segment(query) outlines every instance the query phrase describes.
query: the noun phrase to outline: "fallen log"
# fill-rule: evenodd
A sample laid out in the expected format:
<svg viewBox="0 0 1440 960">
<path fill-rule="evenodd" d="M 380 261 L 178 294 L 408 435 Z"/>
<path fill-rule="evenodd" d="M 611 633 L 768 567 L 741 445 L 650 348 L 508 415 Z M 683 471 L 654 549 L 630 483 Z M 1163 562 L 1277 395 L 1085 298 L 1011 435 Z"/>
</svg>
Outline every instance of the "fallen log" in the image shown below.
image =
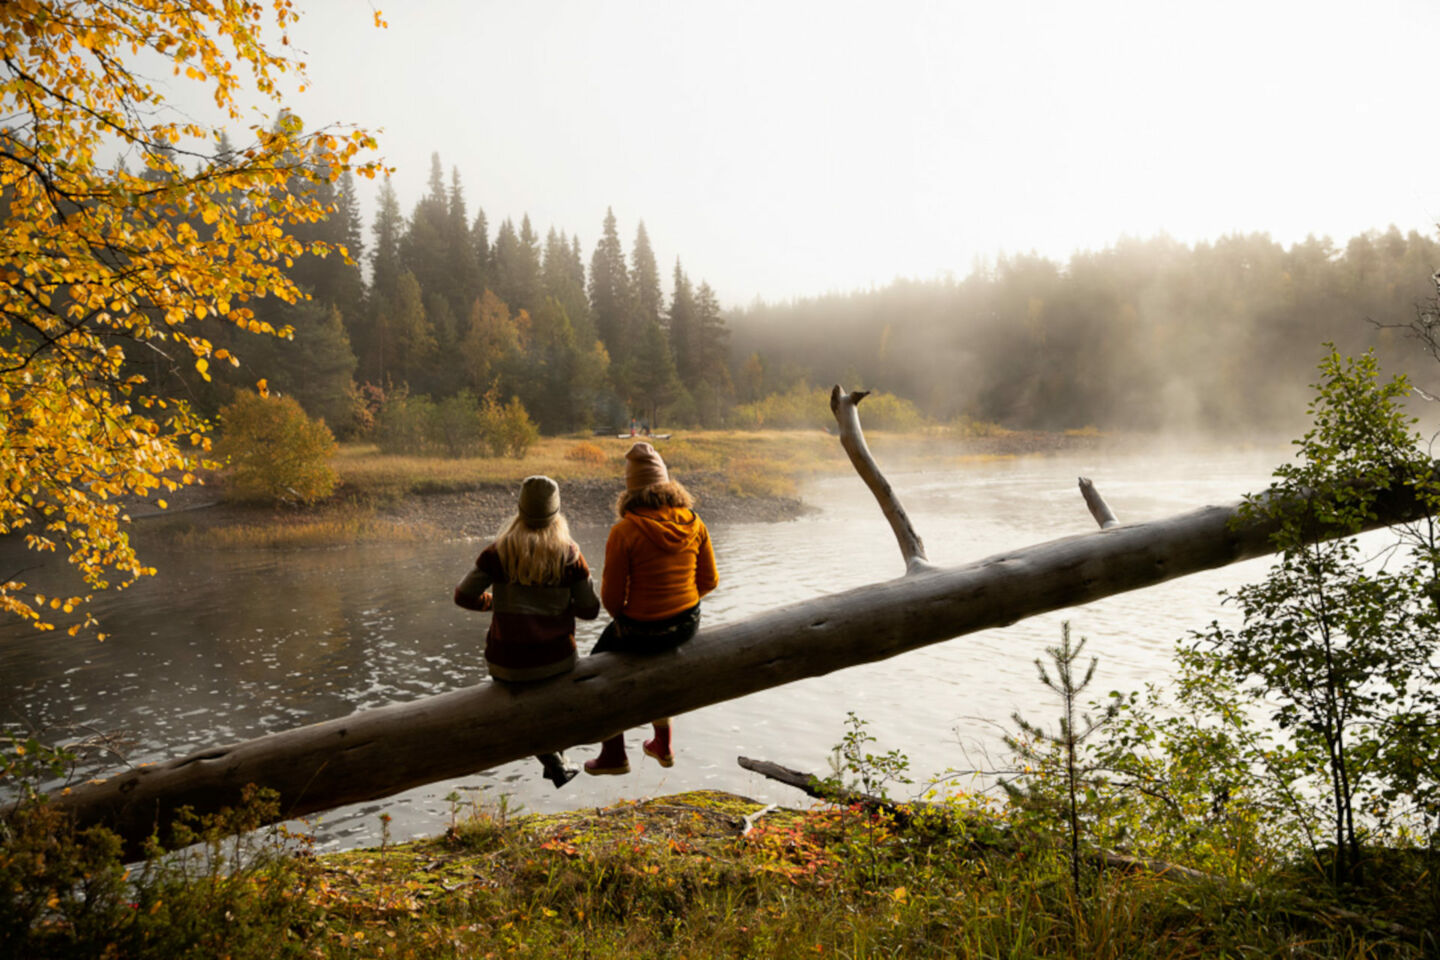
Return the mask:
<svg viewBox="0 0 1440 960">
<path fill-rule="evenodd" d="M 278 791 L 282 815 L 290 818 L 380 797 L 580 743 L 594 742 L 629 727 L 863 663 L 879 661 L 945 640 L 1270 553 L 1273 523 L 1237 520 L 1237 505 L 1208 507 L 1153 522 L 1125 524 L 1011 551 L 956 568 L 932 568 L 887 483 L 878 491 L 910 571 L 897 579 L 784 606 L 735 623 L 704 627 L 694 639 L 668 652 L 644 657 L 610 653 L 586 658 L 569 674 L 524 687 L 487 683 L 206 750 L 75 786 L 52 802 L 82 825 L 102 823 L 117 831 L 132 851 L 185 805 L 202 814 L 238 804 L 242 789 L 251 782 Z M 1425 508 L 1407 489 L 1386 491 L 1376 501 L 1370 529 L 1418 518 Z M 858 400 L 836 387 L 832 396 L 842 431 L 858 430 L 858 419 L 843 416 Z"/>
</svg>

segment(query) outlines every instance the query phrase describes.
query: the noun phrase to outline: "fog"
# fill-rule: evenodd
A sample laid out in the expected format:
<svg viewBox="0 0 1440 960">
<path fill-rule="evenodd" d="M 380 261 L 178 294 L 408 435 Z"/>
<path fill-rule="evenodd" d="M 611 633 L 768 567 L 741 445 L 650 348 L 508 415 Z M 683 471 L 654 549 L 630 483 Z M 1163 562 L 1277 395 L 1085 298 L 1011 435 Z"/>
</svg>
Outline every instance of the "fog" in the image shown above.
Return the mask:
<svg viewBox="0 0 1440 960">
<path fill-rule="evenodd" d="M 1192 246 L 1165 237 L 1122 241 L 1101 251 L 1077 254 L 1063 264 L 1036 256 L 1001 258 L 960 280 L 895 283 L 875 291 L 754 306 L 731 314 L 732 344 L 737 359 L 756 353 L 765 369 L 764 393 L 801 381 L 823 386 L 843 370 L 848 383 L 907 396 L 928 416 L 944 421 L 961 415 L 1014 427 L 1049 429 L 1095 428 L 1163 433 L 1293 434 L 1301 427 L 1326 340 L 1348 355 L 1373 348 L 1387 373 L 1407 372 L 1421 388 L 1440 382 L 1440 368 L 1404 330 L 1421 309 L 1432 309 L 1436 291 L 1431 275 L 1440 258 L 1440 246 L 1432 237 L 1392 229 L 1355 236 L 1340 247 L 1326 237 L 1284 247 L 1264 234 L 1231 236 Z"/>
<path fill-rule="evenodd" d="M 553 225 L 594 248 L 607 207 L 615 209 L 627 238 L 643 218 L 663 268 L 681 256 L 692 275 L 708 279 L 727 306 L 881 287 L 895 279 L 966 275 L 975 259 L 1033 250 L 1052 259 L 1163 230 L 1187 245 L 1262 230 L 1288 246 L 1313 234 L 1345 237 L 1388 224 L 1427 231 L 1440 215 L 1440 184 L 1434 175 L 1433 62 L 1440 7 L 1418 0 L 1360 6 L 1337 2 L 1170 4 L 1026 2 L 792 2 L 767 4 L 499 2 L 492 0 L 416 0 L 379 6 L 388 28 L 375 29 L 372 5 L 340 0 L 304 0 L 291 35 L 312 80 L 290 103 L 309 124 L 346 121 L 376 129 L 405 210 L 423 195 L 432 152 L 462 175 L 471 209 L 483 207 L 492 225 L 528 214 L 542 236 Z"/>
</svg>

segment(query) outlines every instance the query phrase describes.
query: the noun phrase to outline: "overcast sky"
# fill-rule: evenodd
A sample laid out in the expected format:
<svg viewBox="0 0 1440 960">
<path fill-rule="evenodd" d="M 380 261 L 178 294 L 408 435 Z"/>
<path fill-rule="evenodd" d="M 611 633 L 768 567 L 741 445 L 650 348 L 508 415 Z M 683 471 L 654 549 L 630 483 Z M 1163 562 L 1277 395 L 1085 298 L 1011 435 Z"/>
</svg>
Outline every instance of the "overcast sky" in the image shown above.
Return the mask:
<svg viewBox="0 0 1440 960">
<path fill-rule="evenodd" d="M 1032 250 L 1062 260 L 1072 251 L 1163 231 L 1185 243 L 1259 230 L 1288 245 L 1312 233 L 1337 239 L 1390 224 L 1430 233 L 1440 218 L 1436 62 L 1440 6 L 1431 0 L 1351 2 L 847 2 L 584 2 L 405 0 L 380 7 L 389 29 L 375 29 L 370 6 L 355 0 L 298 0 L 305 16 L 291 37 L 305 53 L 313 89 L 292 101 L 309 125 L 337 119 L 376 128 L 406 213 L 424 192 L 432 151 L 461 173 L 471 212 L 482 205 L 492 225 L 528 212 L 541 234 L 551 226 L 579 234 L 588 264 L 607 205 L 614 208 L 628 255 L 638 219 L 644 219 L 666 278 L 678 254 L 693 280 L 708 279 L 727 305 L 865 288 L 897 278 L 968 274 L 977 258 Z M 367 204 L 375 185 L 361 181 Z"/>
</svg>

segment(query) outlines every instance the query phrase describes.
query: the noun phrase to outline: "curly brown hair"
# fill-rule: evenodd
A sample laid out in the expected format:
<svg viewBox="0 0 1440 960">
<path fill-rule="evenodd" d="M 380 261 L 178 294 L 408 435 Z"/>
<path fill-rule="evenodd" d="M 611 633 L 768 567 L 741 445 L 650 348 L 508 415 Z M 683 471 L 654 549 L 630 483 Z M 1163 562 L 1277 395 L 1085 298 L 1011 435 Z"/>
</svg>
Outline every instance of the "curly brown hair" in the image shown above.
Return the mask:
<svg viewBox="0 0 1440 960">
<path fill-rule="evenodd" d="M 694 498 L 682 484 L 673 479 L 634 490 L 623 491 L 617 499 L 615 507 L 617 517 L 623 518 L 626 513 L 635 509 L 657 509 L 667 507 L 689 509 L 694 507 Z"/>
</svg>

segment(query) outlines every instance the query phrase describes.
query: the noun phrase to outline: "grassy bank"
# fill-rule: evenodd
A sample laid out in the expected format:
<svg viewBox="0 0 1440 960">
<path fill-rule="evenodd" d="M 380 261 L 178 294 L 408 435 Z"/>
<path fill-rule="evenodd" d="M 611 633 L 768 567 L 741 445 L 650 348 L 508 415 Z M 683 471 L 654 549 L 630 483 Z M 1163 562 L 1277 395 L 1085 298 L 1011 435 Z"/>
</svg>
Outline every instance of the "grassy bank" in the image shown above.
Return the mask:
<svg viewBox="0 0 1440 960">
<path fill-rule="evenodd" d="M 368 503 L 417 494 L 464 492 L 490 486 L 514 487 L 526 476 L 543 473 L 563 483 L 577 481 L 614 481 L 623 476 L 625 455 L 631 441 L 607 437 L 543 437 L 522 457 L 442 459 L 381 454 L 374 445 L 346 445 L 333 462 L 342 482 L 338 496 Z M 721 477 L 724 490 L 735 496 L 794 496 L 797 480 L 816 472 L 843 468 L 846 460 L 837 440 L 819 431 L 698 431 L 666 440 L 652 439 L 674 474 L 684 479 L 697 475 Z"/>
<path fill-rule="evenodd" d="M 522 458 L 497 457 L 449 459 L 385 454 L 372 444 L 343 444 L 332 462 L 340 480 L 333 497 L 308 507 L 226 502 L 223 474 L 171 498 L 171 510 L 148 516 L 136 535 L 161 539 L 179 548 L 204 549 L 321 547 L 367 542 L 400 542 L 492 534 L 513 509 L 513 494 L 522 478 L 542 472 L 560 481 L 570 516 L 608 523 L 609 506 L 622 481 L 629 438 L 574 436 L 540 438 Z M 699 496 L 703 516 L 729 521 L 789 519 L 803 510 L 798 490 L 808 477 L 852 470 L 837 438 L 821 430 L 691 431 L 654 442 L 673 472 Z M 874 432 L 868 439 L 873 450 L 890 469 L 917 464 L 940 469 L 963 469 L 972 462 L 1089 447 L 1104 439 L 1094 434 L 1022 433 L 981 426 L 972 428 L 937 428 L 917 433 Z"/>
<path fill-rule="evenodd" d="M 217 838 L 208 864 L 134 872 L 130 888 L 88 882 L 98 894 L 83 912 L 72 898 L 56 893 L 27 933 L 9 928 L 14 956 L 439 958 L 800 957 L 1008 957 L 1165 958 L 1261 956 L 1366 958 L 1424 956 L 1425 934 L 1395 923 L 1410 920 L 1403 891 L 1361 910 L 1316 898 L 1314 877 L 1284 872 L 1233 880 L 1169 879 L 1148 871 L 1086 870 L 1075 885 L 1057 834 L 1020 829 L 1002 813 L 961 796 L 907 825 L 849 808 L 773 809 L 732 795 L 703 791 L 595 810 L 540 816 L 456 809 L 452 829 L 442 838 L 323 856 L 272 855 L 231 874 L 216 869 L 226 847 Z M 87 877 L 103 873 L 92 861 Z"/>
</svg>

